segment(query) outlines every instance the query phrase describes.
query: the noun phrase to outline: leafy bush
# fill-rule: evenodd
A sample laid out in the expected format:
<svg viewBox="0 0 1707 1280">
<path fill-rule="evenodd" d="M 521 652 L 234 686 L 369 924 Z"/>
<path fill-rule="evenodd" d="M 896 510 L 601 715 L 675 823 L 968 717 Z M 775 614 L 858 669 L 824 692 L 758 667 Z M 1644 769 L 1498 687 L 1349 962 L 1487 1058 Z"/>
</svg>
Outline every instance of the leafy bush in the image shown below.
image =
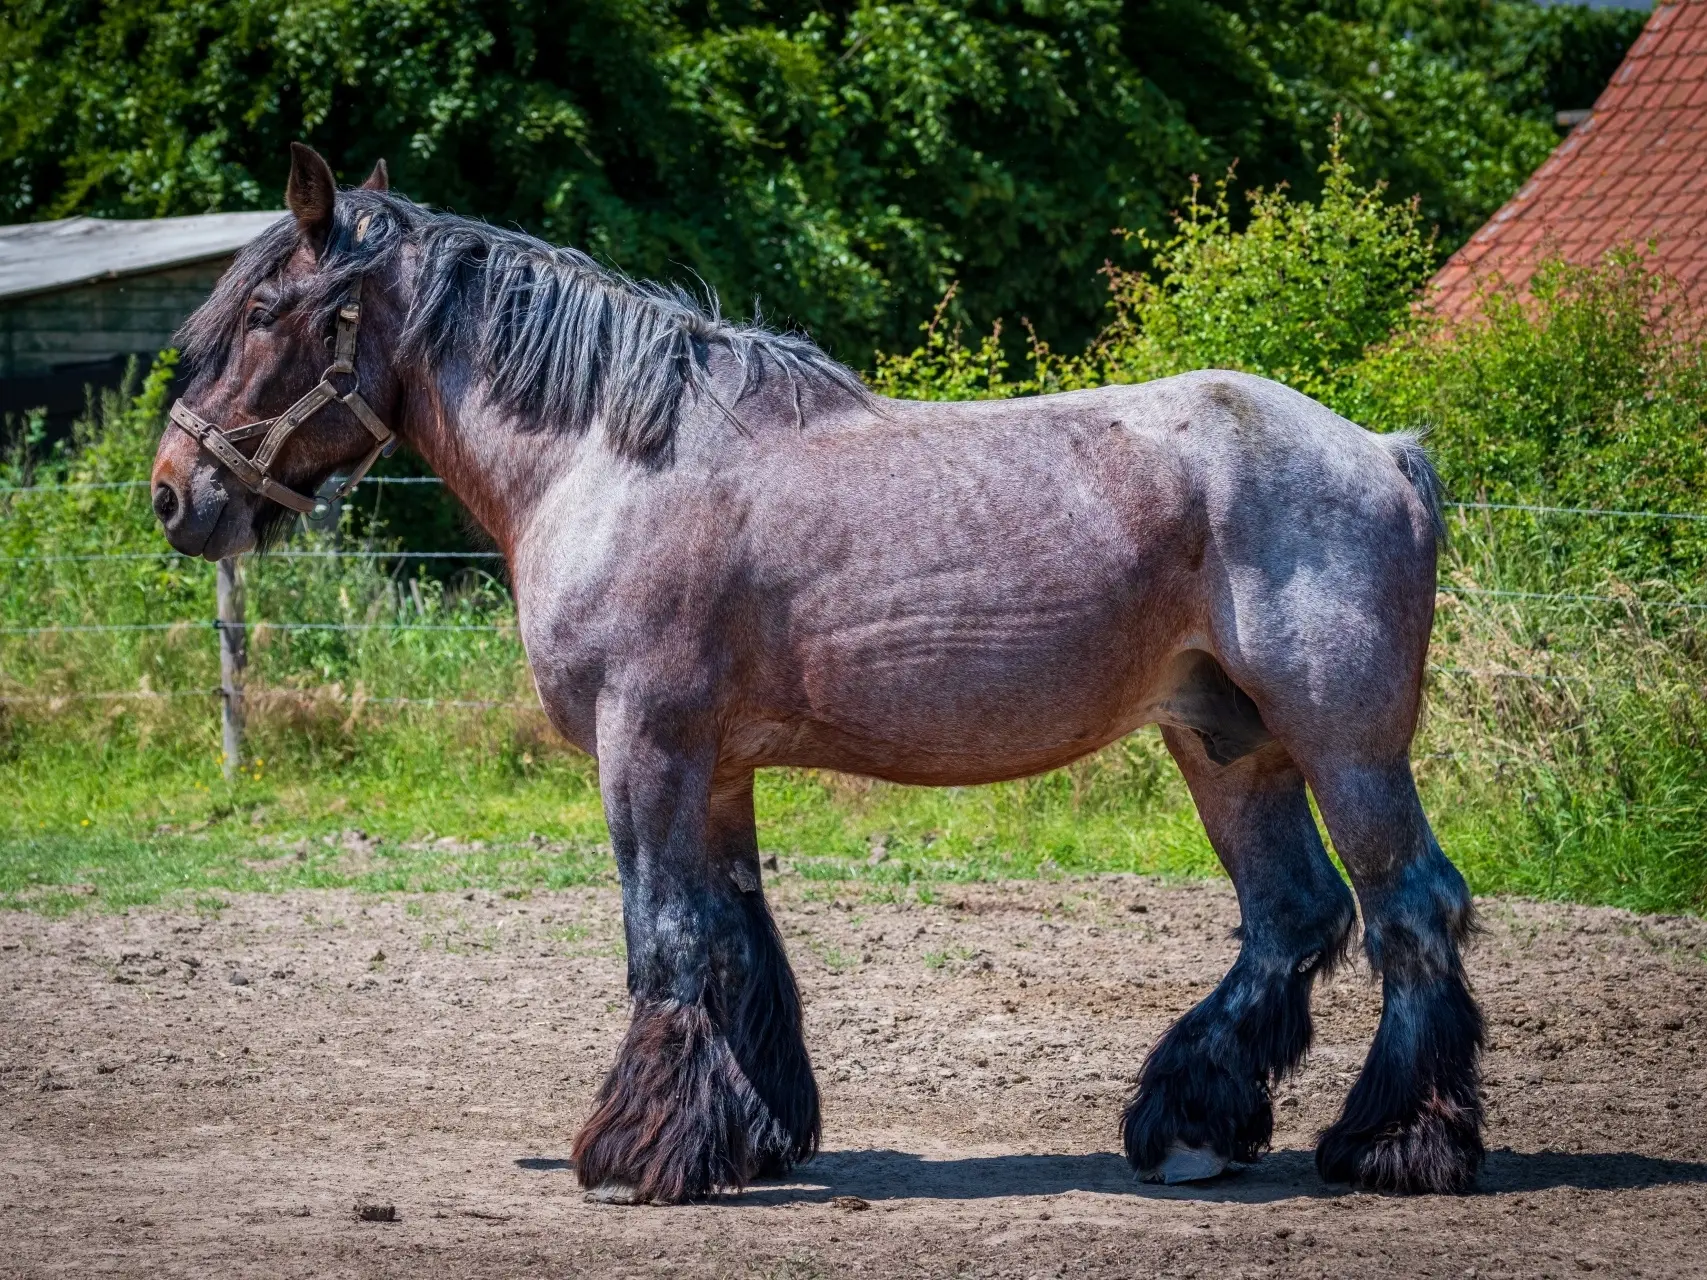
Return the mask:
<svg viewBox="0 0 1707 1280">
<path fill-rule="evenodd" d="M 1433 240 L 1424 230 L 1415 205 L 1384 202 L 1380 185 L 1361 188 L 1336 134 L 1322 169 L 1323 191 L 1318 203 L 1294 199 L 1284 188 L 1250 191 L 1248 219 L 1237 229 L 1230 210 L 1231 173 L 1204 202 L 1195 184 L 1169 240 L 1156 244 L 1143 232 L 1128 233 L 1150 250 L 1151 273 L 1108 266 L 1110 321 L 1084 354 L 1064 357 L 1034 340 L 1030 378 L 1008 378 L 997 331 L 970 349 L 939 313 L 926 328 L 926 343 L 904 356 L 879 355 L 873 384 L 888 394 L 957 398 L 1019 394 L 1150 379 L 1192 369 L 1231 368 L 1275 378 L 1319 398 L 1331 399 L 1346 386 L 1365 351 L 1407 324 L 1419 289 L 1436 261 Z"/>
<path fill-rule="evenodd" d="M 1478 321 L 1447 332 L 1424 316 L 1351 370 L 1335 407 L 1377 429 L 1425 427 L 1448 487 L 1462 499 L 1678 512 L 1700 509 L 1707 482 L 1707 355 L 1673 285 L 1637 249 L 1624 247 L 1593 266 L 1544 262 L 1524 296 L 1490 281 Z M 1579 520 L 1549 522 L 1546 546 L 1532 545 L 1529 563 L 1555 585 L 1561 573 L 1583 585 L 1603 577 L 1664 578 L 1682 586 L 1698 586 L 1707 563 L 1707 525 L 1686 520 Z"/>
<path fill-rule="evenodd" d="M 1435 262 L 1433 243 L 1423 231 L 1415 204 L 1385 203 L 1380 186 L 1360 188 L 1337 140 L 1323 169 L 1325 181 L 1320 202 L 1297 201 L 1280 189 L 1251 191 L 1248 225 L 1235 233 L 1229 211 L 1228 179 L 1218 184 L 1212 203 L 1199 202 L 1195 188 L 1170 242 L 1154 247 L 1154 275 L 1110 268 L 1113 320 L 1090 355 L 1101 380 L 1144 380 L 1197 368 L 1233 368 L 1274 378 L 1318 398 L 1332 399 L 1366 349 L 1405 323 L 1419 286 Z"/>
</svg>

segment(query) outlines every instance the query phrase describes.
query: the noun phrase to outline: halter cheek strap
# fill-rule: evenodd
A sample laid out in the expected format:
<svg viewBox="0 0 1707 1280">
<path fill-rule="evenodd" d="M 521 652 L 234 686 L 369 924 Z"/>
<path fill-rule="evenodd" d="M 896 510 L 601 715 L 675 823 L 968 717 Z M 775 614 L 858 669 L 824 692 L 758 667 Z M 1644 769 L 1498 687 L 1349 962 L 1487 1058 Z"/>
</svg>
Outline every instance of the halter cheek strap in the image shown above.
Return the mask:
<svg viewBox="0 0 1707 1280">
<path fill-rule="evenodd" d="M 224 430 L 193 412 L 179 398 L 169 410 L 170 421 L 186 432 L 251 491 L 297 512 L 317 516 L 324 515 L 332 502 L 349 494 L 378 459 L 394 452 L 397 437 L 361 396 L 358 385 L 341 395 L 330 381 L 334 375 L 353 375 L 360 310 L 361 280 L 359 276 L 338 310 L 334 358 L 317 385 L 277 417 Z M 373 447 L 344 482 L 328 497 L 308 497 L 278 482 L 270 472 L 274 461 L 291 435 L 319 410 L 335 401 L 346 406 L 376 440 Z M 260 437 L 261 443 L 252 456 L 245 457 L 235 445 Z"/>
</svg>

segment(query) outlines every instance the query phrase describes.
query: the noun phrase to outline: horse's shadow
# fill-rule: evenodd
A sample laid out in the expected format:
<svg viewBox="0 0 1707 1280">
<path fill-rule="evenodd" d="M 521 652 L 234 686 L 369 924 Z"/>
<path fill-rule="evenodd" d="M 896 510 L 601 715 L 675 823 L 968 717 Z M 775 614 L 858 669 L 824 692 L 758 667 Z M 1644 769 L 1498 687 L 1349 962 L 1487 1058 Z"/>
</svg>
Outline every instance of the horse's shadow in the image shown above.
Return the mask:
<svg viewBox="0 0 1707 1280">
<path fill-rule="evenodd" d="M 1311 1151 L 1277 1150 L 1253 1167 L 1199 1185 L 1163 1186 L 1136 1182 L 1124 1159 L 1114 1154 L 1066 1155 L 1003 1155 L 934 1160 L 913 1153 L 884 1149 L 825 1152 L 792 1174 L 787 1182 L 755 1184 L 741 1199 L 754 1204 L 823 1203 L 844 1195 L 871 1201 L 906 1199 L 966 1200 L 1055 1195 L 1078 1191 L 1153 1199 L 1252 1204 L 1299 1198 L 1327 1198 L 1345 1194 L 1345 1188 L 1323 1184 L 1316 1174 Z M 1662 1159 L 1631 1153 L 1514 1152 L 1507 1149 L 1490 1152 L 1475 1194 L 1496 1195 L 1525 1193 L 1563 1187 L 1594 1191 L 1612 1191 L 1685 1184 L 1707 1184 L 1707 1163 Z M 514 1162 L 517 1167 L 534 1171 L 570 1171 L 570 1161 L 530 1156 Z"/>
</svg>

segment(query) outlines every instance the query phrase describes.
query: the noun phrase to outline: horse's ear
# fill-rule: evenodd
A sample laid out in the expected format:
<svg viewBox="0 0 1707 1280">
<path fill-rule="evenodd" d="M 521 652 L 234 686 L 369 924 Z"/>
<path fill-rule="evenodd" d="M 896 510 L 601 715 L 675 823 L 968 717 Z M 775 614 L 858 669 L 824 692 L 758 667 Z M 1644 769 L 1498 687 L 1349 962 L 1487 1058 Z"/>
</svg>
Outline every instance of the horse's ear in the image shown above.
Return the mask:
<svg viewBox="0 0 1707 1280">
<path fill-rule="evenodd" d="M 333 224 L 336 181 L 328 164 L 318 153 L 304 144 L 293 142 L 291 146 L 292 165 L 286 188 L 286 204 L 297 220 L 300 230 L 317 254 L 323 249 Z"/>
<path fill-rule="evenodd" d="M 376 163 L 370 175 L 361 185 L 364 190 L 383 192 L 389 192 L 389 176 L 387 162 L 382 157 Z"/>
</svg>

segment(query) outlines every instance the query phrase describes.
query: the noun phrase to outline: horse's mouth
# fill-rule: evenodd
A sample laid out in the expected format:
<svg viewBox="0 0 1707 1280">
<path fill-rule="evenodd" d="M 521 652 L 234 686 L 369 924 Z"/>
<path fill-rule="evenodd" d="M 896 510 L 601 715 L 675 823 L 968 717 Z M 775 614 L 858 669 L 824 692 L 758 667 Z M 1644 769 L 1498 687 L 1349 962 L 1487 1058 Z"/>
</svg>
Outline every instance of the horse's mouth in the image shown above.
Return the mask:
<svg viewBox="0 0 1707 1280">
<path fill-rule="evenodd" d="M 222 498 L 216 515 L 194 547 L 173 542 L 175 546 L 182 554 L 215 562 L 232 553 L 221 545 L 227 540 L 222 535 L 231 515 L 231 505 L 228 498 Z"/>
</svg>

